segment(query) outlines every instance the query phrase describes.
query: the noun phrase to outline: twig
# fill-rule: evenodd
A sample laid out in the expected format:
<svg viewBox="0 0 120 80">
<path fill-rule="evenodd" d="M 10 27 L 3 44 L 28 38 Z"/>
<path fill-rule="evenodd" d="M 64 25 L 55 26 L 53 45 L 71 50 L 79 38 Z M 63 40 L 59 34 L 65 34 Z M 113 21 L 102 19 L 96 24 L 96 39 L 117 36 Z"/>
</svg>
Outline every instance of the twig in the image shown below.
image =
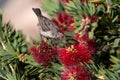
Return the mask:
<svg viewBox="0 0 120 80">
<path fill-rule="evenodd" d="M 0 38 L 0 43 L 1 43 L 4 50 L 6 50 L 6 47 L 2 40 Z"/>
<path fill-rule="evenodd" d="M 7 80 L 7 78 L 1 75 L 0 76 L 0 77 L 6 80 Z"/>
<path fill-rule="evenodd" d="M 11 64 L 9 64 L 9 66 L 13 74 L 15 74 L 15 72 Z"/>
</svg>

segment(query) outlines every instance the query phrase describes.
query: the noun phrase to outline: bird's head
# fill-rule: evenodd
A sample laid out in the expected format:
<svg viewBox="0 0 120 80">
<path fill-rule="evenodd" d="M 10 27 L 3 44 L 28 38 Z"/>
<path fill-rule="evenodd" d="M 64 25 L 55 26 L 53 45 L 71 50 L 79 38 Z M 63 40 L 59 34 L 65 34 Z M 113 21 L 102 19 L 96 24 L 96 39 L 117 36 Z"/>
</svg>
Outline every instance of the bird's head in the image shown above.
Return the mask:
<svg viewBox="0 0 120 80">
<path fill-rule="evenodd" d="M 37 16 L 42 16 L 41 10 L 38 8 L 32 8 L 32 9 Z"/>
</svg>

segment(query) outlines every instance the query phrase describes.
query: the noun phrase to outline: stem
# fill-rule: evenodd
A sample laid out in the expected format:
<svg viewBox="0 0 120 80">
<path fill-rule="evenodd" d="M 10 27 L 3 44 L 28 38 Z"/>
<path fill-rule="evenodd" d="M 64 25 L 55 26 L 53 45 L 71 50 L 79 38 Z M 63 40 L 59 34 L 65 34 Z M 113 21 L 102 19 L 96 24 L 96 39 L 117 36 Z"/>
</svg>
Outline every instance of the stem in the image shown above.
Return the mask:
<svg viewBox="0 0 120 80">
<path fill-rule="evenodd" d="M 110 13 L 111 9 L 111 5 L 107 5 L 107 13 Z"/>
<path fill-rule="evenodd" d="M 0 43 L 1 43 L 4 50 L 6 50 L 6 46 L 5 45 L 1 39 L 0 37 Z"/>
<path fill-rule="evenodd" d="M 9 64 L 9 66 L 13 74 L 15 74 L 15 72 L 11 64 Z"/>
<path fill-rule="evenodd" d="M 7 78 L 1 75 L 0 76 L 0 77 L 6 80 L 7 80 Z"/>
</svg>

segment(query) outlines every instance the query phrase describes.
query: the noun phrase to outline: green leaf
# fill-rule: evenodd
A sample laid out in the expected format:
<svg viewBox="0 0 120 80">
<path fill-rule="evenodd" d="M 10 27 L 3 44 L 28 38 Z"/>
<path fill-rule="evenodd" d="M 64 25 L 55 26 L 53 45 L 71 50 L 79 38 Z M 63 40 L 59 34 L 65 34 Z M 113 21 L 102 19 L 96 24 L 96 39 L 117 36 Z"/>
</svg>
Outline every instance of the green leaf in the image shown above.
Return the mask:
<svg viewBox="0 0 120 80">
<path fill-rule="evenodd" d="M 110 56 L 110 61 L 115 64 L 119 62 L 119 59 L 114 56 Z"/>
<path fill-rule="evenodd" d="M 120 42 L 120 38 L 118 38 L 114 40 L 113 48 L 114 47 L 118 47 Z"/>
<path fill-rule="evenodd" d="M 92 31 L 88 33 L 89 38 L 92 39 L 94 38 L 94 32 Z"/>
<path fill-rule="evenodd" d="M 74 23 L 70 26 L 75 26 L 76 27 L 80 26 L 80 22 L 76 22 Z"/>
<path fill-rule="evenodd" d="M 112 20 L 112 24 L 113 23 L 118 19 L 119 15 L 118 15 Z"/>
<path fill-rule="evenodd" d="M 2 37 L 2 14 L 0 12 L 0 37 Z"/>
<path fill-rule="evenodd" d="M 73 37 L 74 36 L 72 32 L 64 32 L 65 35 Z"/>
<path fill-rule="evenodd" d="M 47 13 L 51 16 L 55 16 L 57 12 L 60 12 L 61 11 L 62 13 L 63 9 L 61 5 L 63 5 L 61 3 L 57 3 L 52 0 L 44 0 L 44 3 L 42 3 L 42 8 L 47 12 L 49 12 Z"/>
<path fill-rule="evenodd" d="M 112 1 L 110 0 L 106 0 L 107 5 L 112 5 Z"/>
<path fill-rule="evenodd" d="M 33 66 L 37 66 L 36 67 L 40 65 L 36 62 L 35 61 L 31 55 L 29 55 L 25 54 L 26 59 L 25 62 L 27 64 L 29 64 Z"/>
<path fill-rule="evenodd" d="M 106 10 L 104 5 L 102 4 L 98 5 L 98 6 L 96 10 L 96 14 L 98 14 L 101 10 L 104 14 Z"/>
<path fill-rule="evenodd" d="M 17 74 L 7 73 L 6 75 L 8 80 L 21 80 L 21 79 Z"/>
<path fill-rule="evenodd" d="M 63 66 L 57 63 L 52 63 L 53 70 L 54 69 L 59 71 L 63 70 Z"/>
<path fill-rule="evenodd" d="M 16 55 L 18 54 L 9 43 L 7 45 L 6 43 L 6 48 L 7 50 L 6 51 L 11 54 Z"/>
<path fill-rule="evenodd" d="M 88 0 L 88 1 L 93 3 L 94 2 L 102 2 L 106 0 Z"/>
</svg>

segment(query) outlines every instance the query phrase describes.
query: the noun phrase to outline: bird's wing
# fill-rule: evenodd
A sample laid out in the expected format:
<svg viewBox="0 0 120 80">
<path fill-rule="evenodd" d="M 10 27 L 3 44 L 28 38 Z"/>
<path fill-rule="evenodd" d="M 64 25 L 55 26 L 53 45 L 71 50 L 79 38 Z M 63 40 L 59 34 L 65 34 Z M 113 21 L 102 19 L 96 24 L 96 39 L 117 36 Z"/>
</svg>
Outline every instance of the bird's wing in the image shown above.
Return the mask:
<svg viewBox="0 0 120 80">
<path fill-rule="evenodd" d="M 44 17 L 40 17 L 39 19 L 38 17 L 39 23 L 39 24 L 42 30 L 46 32 L 49 31 L 50 31 L 49 24 L 48 26 L 48 22 L 45 18 L 44 20 Z"/>
<path fill-rule="evenodd" d="M 46 31 L 50 31 L 50 28 L 49 28 L 47 23 L 49 22 L 46 22 L 47 18 L 45 18 L 42 14 L 40 9 L 38 8 L 32 8 L 32 9 L 37 16 L 38 18 L 39 24 L 37 25 L 41 25 L 38 27 L 42 28 L 42 30 L 46 32 Z"/>
<path fill-rule="evenodd" d="M 45 17 L 43 17 L 44 25 L 43 27 L 47 30 L 45 31 L 52 31 L 50 30 L 54 31 L 52 30 L 56 31 L 54 32 L 59 31 L 59 28 L 53 23 L 54 22 L 49 19 Z"/>
</svg>

